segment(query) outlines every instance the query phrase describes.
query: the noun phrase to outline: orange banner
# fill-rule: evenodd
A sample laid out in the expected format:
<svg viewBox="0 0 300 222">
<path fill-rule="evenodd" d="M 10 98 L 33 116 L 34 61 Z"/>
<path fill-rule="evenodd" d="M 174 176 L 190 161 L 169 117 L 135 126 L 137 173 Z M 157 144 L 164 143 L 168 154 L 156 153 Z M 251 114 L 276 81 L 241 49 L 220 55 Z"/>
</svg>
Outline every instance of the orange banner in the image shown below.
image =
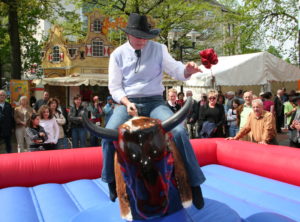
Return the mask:
<svg viewBox="0 0 300 222">
<path fill-rule="evenodd" d="M 27 97 L 29 101 L 30 95 L 29 81 L 27 80 L 10 80 L 10 101 L 12 106 L 15 107 L 18 105 L 20 97 L 23 96 L 27 96 Z"/>
</svg>

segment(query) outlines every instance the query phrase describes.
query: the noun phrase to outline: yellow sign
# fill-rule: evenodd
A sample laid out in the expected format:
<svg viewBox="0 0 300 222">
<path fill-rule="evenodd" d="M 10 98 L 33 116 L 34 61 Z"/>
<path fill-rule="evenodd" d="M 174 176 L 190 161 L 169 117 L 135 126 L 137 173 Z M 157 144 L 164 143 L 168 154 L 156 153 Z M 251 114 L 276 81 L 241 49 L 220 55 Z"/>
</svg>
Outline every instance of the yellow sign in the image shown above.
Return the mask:
<svg viewBox="0 0 300 222">
<path fill-rule="evenodd" d="M 30 93 L 29 82 L 28 80 L 10 80 L 10 95 L 11 95 L 10 99 L 12 107 L 17 107 L 15 106 L 19 105 L 19 100 L 21 96 L 27 96 L 28 100 L 29 100 Z"/>
</svg>

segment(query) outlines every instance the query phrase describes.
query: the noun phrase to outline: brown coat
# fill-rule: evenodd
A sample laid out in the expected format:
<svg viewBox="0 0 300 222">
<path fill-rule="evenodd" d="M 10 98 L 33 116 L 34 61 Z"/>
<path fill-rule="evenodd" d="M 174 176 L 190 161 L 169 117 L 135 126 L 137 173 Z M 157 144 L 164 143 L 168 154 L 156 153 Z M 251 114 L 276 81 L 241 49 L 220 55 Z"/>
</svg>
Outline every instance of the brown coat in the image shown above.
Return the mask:
<svg viewBox="0 0 300 222">
<path fill-rule="evenodd" d="M 28 120 L 31 116 L 34 111 L 33 110 L 31 107 L 27 107 L 26 110 L 28 111 L 24 114 L 22 111 L 21 106 L 17 106 L 15 109 L 14 113 L 14 117 L 16 125 L 16 127 L 25 126 L 21 123 Z M 26 125 L 26 122 L 25 123 Z"/>
</svg>

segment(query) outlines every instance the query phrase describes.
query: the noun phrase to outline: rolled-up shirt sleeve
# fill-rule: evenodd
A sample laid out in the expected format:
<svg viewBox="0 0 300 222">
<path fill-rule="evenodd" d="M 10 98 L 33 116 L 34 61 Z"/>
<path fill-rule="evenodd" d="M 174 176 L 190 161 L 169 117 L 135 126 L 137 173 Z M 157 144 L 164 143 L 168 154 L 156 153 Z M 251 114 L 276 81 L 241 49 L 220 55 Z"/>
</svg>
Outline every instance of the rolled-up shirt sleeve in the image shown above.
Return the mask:
<svg viewBox="0 0 300 222">
<path fill-rule="evenodd" d="M 188 79 L 184 77 L 184 74 L 185 66 L 182 62 L 178 61 L 177 61 L 170 55 L 166 46 L 164 45 L 162 45 L 162 53 L 163 57 L 162 66 L 163 71 L 178 80 L 182 80 L 183 81 L 188 80 Z"/>
<path fill-rule="evenodd" d="M 109 62 L 109 78 L 108 85 L 110 93 L 115 101 L 118 103 L 120 103 L 121 98 L 125 97 L 126 95 L 126 94 L 123 88 L 122 81 L 122 74 L 120 69 L 113 54 L 111 54 Z"/>
</svg>

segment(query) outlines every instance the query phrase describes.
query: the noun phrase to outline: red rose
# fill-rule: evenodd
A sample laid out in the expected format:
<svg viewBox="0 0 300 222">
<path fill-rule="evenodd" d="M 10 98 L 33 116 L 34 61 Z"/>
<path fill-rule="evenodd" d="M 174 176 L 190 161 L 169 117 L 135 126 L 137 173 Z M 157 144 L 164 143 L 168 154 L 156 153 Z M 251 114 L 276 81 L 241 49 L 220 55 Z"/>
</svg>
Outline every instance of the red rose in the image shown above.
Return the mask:
<svg viewBox="0 0 300 222">
<path fill-rule="evenodd" d="M 216 65 L 218 62 L 218 57 L 214 50 L 215 49 L 210 48 L 199 52 L 199 54 L 201 58 L 201 63 L 206 67 L 204 68 L 210 69 L 212 65 Z"/>
</svg>

